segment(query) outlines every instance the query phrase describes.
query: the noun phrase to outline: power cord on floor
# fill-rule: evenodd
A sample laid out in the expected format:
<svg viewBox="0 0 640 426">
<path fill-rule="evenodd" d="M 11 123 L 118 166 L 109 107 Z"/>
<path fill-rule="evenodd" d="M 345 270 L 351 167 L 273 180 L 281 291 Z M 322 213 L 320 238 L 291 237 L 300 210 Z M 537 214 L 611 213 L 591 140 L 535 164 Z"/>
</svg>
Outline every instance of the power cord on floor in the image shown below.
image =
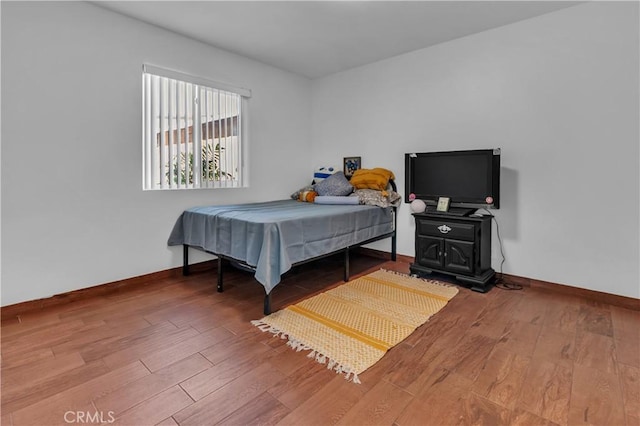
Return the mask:
<svg viewBox="0 0 640 426">
<path fill-rule="evenodd" d="M 496 226 L 496 232 L 499 244 L 500 251 L 502 259 L 500 263 L 499 271 L 493 286 L 505 290 L 522 290 L 523 288 L 521 284 L 505 282 L 503 272 L 503 265 L 505 261 L 505 258 L 502 241 L 499 230 L 499 225 L 496 218 L 489 210 L 485 208 L 479 209 L 485 211 L 493 220 Z"/>
</svg>

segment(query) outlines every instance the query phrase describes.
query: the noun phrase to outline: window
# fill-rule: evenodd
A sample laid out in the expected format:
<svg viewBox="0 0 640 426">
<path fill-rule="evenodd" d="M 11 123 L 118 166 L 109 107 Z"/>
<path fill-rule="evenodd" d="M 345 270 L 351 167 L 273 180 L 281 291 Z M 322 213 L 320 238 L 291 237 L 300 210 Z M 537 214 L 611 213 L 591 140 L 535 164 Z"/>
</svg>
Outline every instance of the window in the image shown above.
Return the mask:
<svg viewBox="0 0 640 426">
<path fill-rule="evenodd" d="M 160 68 L 144 65 L 143 70 L 143 190 L 166 189 L 221 188 L 245 187 L 243 164 L 246 153 L 245 132 L 243 132 L 246 100 L 250 97 L 251 91 Z"/>
</svg>

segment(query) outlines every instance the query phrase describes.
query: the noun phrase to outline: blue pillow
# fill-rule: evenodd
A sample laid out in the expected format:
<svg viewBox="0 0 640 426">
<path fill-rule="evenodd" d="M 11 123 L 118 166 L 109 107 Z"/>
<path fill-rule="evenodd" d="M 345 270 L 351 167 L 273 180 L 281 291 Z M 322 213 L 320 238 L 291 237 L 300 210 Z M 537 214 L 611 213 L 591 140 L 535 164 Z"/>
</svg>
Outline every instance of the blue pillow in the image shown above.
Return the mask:
<svg viewBox="0 0 640 426">
<path fill-rule="evenodd" d="M 339 171 L 326 178 L 319 183 L 315 185 L 315 191 L 321 196 L 345 196 L 350 194 L 353 192 L 354 188 L 349 182 L 342 171 Z"/>
<path fill-rule="evenodd" d="M 360 204 L 360 200 L 358 196 L 353 195 L 351 196 L 316 196 L 313 202 L 317 204 L 328 204 L 349 205 L 356 205 Z"/>
</svg>

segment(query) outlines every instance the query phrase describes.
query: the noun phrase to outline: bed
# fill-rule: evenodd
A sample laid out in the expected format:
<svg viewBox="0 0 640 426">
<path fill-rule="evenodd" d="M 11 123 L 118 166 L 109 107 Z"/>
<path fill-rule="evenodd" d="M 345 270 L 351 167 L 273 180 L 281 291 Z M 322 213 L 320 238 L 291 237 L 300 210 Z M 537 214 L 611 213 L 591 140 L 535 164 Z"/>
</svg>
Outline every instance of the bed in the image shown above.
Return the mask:
<svg viewBox="0 0 640 426">
<path fill-rule="evenodd" d="M 395 207 L 382 207 L 370 205 L 342 205 L 309 203 L 292 200 L 281 200 L 259 203 L 196 207 L 185 210 L 177 220 L 168 240 L 170 246 L 183 245 L 183 274 L 189 275 L 189 247 L 201 249 L 218 257 L 218 292 L 223 292 L 223 258 L 244 266 L 255 272 L 255 279 L 265 288 L 264 310 L 265 316 L 271 313 L 271 293 L 280 281 L 283 274 L 295 266 L 341 252 L 344 252 L 344 280 L 349 281 L 349 250 L 367 243 L 391 237 L 391 259 L 396 261 L 396 216 Z"/>
</svg>

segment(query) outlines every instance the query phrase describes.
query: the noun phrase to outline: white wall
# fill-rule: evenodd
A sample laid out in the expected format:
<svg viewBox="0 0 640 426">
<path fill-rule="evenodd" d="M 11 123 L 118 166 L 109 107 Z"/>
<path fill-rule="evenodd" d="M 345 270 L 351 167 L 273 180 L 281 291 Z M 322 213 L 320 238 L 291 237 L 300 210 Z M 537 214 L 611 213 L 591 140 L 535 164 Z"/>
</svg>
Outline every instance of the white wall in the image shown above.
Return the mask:
<svg viewBox="0 0 640 426">
<path fill-rule="evenodd" d="M 162 270 L 181 265 L 181 247 L 167 247 L 165 243 L 175 221 L 183 209 L 194 205 L 257 201 L 285 198 L 310 176 L 311 160 L 290 162 L 290 158 L 307 159 L 310 136 L 310 84 L 308 80 L 81 2 L 2 2 L 2 306 Z M 141 174 L 141 66 L 145 62 L 253 89 L 250 104 L 250 189 L 142 192 Z"/>
<path fill-rule="evenodd" d="M 162 270 L 181 265 L 181 249 L 165 246 L 169 231 L 180 212 L 187 206 L 284 198 L 310 176 L 309 168 L 319 164 L 341 164 L 342 156 L 362 156 L 365 167 L 384 166 L 395 171 L 401 193 L 404 186 L 403 153 L 414 151 L 502 147 L 502 208 L 496 212 L 507 257 L 503 270 L 507 273 L 639 298 L 639 265 L 638 3 L 589 3 L 387 60 L 313 82 L 220 50 L 87 4 L 76 2 L 1 2 L 2 35 L 1 280 L 2 306 Z M 251 88 L 251 188 L 215 191 L 145 192 L 141 191 L 141 64 L 147 62 Z M 412 256 L 414 225 L 407 205 L 402 206 L 399 219 L 399 253 Z M 494 268 L 500 260 L 494 233 Z M 374 246 L 388 251 L 387 241 Z M 607 208 L 606 200 L 614 200 L 616 206 Z"/>
<path fill-rule="evenodd" d="M 404 152 L 502 147 L 502 208 L 496 212 L 506 257 L 504 269 L 506 273 L 615 294 L 639 298 L 639 52 L 638 3 L 595 2 L 571 7 L 557 12 L 431 47 L 314 81 L 312 99 L 313 157 L 327 162 L 338 161 L 343 156 L 362 156 L 363 167 L 387 167 L 395 172 L 400 193 L 404 192 Z M 414 224 L 407 204 L 400 209 L 398 252 L 414 256 Z M 498 270 L 501 260 L 494 229 L 493 265 Z M 374 247 L 388 251 L 388 244 L 380 242 Z"/>
</svg>

